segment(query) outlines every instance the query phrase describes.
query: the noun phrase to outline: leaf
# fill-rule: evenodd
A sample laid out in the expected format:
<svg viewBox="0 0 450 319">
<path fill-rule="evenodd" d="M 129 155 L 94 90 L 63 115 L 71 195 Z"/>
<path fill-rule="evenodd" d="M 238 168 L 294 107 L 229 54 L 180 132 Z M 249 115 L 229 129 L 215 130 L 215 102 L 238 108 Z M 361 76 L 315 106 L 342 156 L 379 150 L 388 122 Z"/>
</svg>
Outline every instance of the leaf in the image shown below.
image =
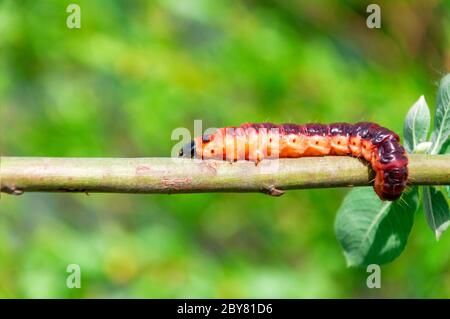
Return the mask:
<svg viewBox="0 0 450 319">
<path fill-rule="evenodd" d="M 430 125 L 430 112 L 427 104 L 423 95 L 422 95 L 416 103 L 412 106 L 408 112 L 404 122 L 404 145 L 406 149 L 409 153 L 413 152 L 419 144 L 426 141 Z"/>
<path fill-rule="evenodd" d="M 450 132 L 450 74 L 447 74 L 441 81 L 437 96 L 437 102 L 435 115 L 434 122 L 434 128 L 433 132 L 432 137 L 433 146 L 429 154 L 438 154 L 441 150 L 443 144 L 447 142 Z"/>
<path fill-rule="evenodd" d="M 337 238 L 343 249 L 348 266 L 365 266 L 371 264 L 384 264 L 390 262 L 400 255 L 404 249 L 414 221 L 414 215 L 418 206 L 418 192 L 416 186 L 412 190 L 404 194 L 400 200 L 394 202 L 386 201 L 381 201 L 371 188 L 355 188 L 347 195 L 338 211 L 335 223 L 335 231 Z"/>
<path fill-rule="evenodd" d="M 443 193 L 439 191 L 434 187 L 430 186 L 426 186 L 423 188 L 424 192 L 423 197 L 424 207 L 424 211 L 426 219 L 430 228 L 435 233 L 436 239 L 438 241 L 443 232 L 447 229 L 450 224 L 450 213 L 448 204 Z"/>
<path fill-rule="evenodd" d="M 415 146 L 414 151 L 414 153 L 419 154 L 424 154 L 428 153 L 429 149 L 431 148 L 432 144 L 431 142 L 422 142 Z"/>
<path fill-rule="evenodd" d="M 442 145 L 441 150 L 439 153 L 442 154 L 450 154 L 450 139 L 446 139 L 448 140 Z"/>
</svg>

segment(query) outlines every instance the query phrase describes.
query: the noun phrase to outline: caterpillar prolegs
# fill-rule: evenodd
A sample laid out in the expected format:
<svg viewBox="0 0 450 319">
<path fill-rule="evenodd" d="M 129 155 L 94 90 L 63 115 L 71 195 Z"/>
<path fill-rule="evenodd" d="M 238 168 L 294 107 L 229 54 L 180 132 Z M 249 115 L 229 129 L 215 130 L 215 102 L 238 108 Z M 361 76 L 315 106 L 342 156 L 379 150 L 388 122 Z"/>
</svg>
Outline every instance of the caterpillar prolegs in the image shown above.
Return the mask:
<svg viewBox="0 0 450 319">
<path fill-rule="evenodd" d="M 310 156 L 345 155 L 364 158 L 369 163 L 376 174 L 374 182 L 375 193 L 383 200 L 395 200 L 400 197 L 406 186 L 408 174 L 408 160 L 405 150 L 400 143 L 400 138 L 396 133 L 375 123 L 367 122 L 361 122 L 356 124 L 340 123 L 333 123 L 328 125 L 318 124 L 307 124 L 303 125 L 289 124 L 276 125 L 271 123 L 245 123 L 238 127 L 226 127 L 217 129 L 213 134 L 194 138 L 191 142 L 180 150 L 180 156 L 234 161 L 241 160 L 250 160 L 256 163 L 266 158 L 294 158 Z"/>
</svg>

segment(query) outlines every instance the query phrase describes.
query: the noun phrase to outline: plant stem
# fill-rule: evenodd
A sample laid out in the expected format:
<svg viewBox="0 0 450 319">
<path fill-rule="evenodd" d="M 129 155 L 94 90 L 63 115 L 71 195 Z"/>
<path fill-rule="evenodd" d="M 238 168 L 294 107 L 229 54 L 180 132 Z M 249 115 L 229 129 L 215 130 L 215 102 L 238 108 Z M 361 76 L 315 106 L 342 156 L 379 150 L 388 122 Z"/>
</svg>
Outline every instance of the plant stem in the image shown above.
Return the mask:
<svg viewBox="0 0 450 319">
<path fill-rule="evenodd" d="M 373 178 L 373 172 L 360 160 L 344 156 L 328 156 L 326 157 L 308 157 L 296 159 L 268 160 L 260 162 L 257 166 L 251 162 L 240 162 L 232 163 L 221 161 L 206 161 L 172 158 L 48 158 L 26 157 L 0 157 L 0 191 L 16 195 L 26 192 L 104 192 L 127 193 L 168 193 L 231 192 L 262 192 L 277 196 L 283 194 L 282 190 L 308 188 L 367 186 Z M 409 185 L 450 185 L 450 155 L 409 155 Z"/>
</svg>

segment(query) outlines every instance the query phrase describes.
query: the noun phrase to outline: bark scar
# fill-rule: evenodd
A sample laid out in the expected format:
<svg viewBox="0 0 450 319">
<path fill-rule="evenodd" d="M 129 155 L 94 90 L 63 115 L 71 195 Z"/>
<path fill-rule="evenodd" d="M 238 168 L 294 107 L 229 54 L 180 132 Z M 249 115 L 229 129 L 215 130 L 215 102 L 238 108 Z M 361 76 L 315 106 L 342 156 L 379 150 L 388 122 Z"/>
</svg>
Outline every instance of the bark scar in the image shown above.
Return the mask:
<svg viewBox="0 0 450 319">
<path fill-rule="evenodd" d="M 4 185 L 3 191 L 6 193 L 13 195 L 20 195 L 24 193 L 24 191 L 14 186 L 10 186 Z"/>
<path fill-rule="evenodd" d="M 142 175 L 147 174 L 151 171 L 151 167 L 147 165 L 138 165 L 135 170 L 137 176 L 138 175 Z"/>
<path fill-rule="evenodd" d="M 269 185 L 263 189 L 263 193 L 264 193 L 271 196 L 278 197 L 282 196 L 285 192 L 282 190 L 278 189 L 273 185 Z"/>
<path fill-rule="evenodd" d="M 165 189 L 173 189 L 178 190 L 182 189 L 191 184 L 191 178 L 163 178 L 161 181 L 161 182 Z"/>
</svg>

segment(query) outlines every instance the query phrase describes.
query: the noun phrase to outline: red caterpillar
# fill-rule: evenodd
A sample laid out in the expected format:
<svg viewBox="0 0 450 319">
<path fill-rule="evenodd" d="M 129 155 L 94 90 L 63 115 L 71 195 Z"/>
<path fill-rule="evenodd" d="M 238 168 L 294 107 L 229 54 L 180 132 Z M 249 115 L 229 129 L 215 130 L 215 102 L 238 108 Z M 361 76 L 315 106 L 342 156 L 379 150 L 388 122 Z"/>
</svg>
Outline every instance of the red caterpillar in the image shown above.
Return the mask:
<svg viewBox="0 0 450 319">
<path fill-rule="evenodd" d="M 375 191 L 382 200 L 397 200 L 405 189 L 408 175 L 408 160 L 404 149 L 399 142 L 399 135 L 375 123 L 361 122 L 353 125 L 346 123 L 335 123 L 327 125 L 319 124 L 307 124 L 303 125 L 289 124 L 276 125 L 271 123 L 263 123 L 259 124 L 247 123 L 237 127 L 227 127 L 218 129 L 211 135 L 198 137 L 194 139 L 180 151 L 180 156 L 187 156 L 205 159 L 217 159 L 234 161 L 241 160 L 251 160 L 257 163 L 265 158 L 294 158 L 308 156 L 343 155 L 362 157 L 371 164 L 372 168 L 376 173 L 374 184 Z"/>
</svg>

